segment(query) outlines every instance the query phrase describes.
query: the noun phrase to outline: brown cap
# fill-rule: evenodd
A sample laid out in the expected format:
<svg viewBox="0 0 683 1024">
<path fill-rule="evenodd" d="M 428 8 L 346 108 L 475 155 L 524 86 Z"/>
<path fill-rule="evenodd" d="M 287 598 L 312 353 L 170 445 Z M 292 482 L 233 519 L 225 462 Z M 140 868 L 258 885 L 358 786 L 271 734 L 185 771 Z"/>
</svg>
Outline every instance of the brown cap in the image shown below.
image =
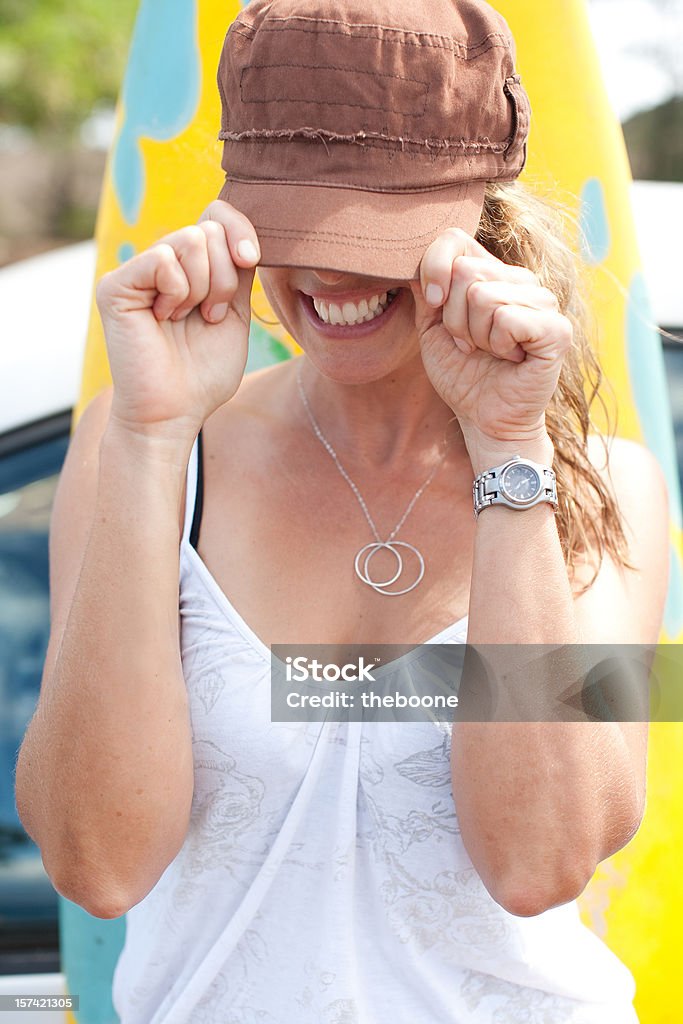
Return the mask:
<svg viewBox="0 0 683 1024">
<path fill-rule="evenodd" d="M 474 236 L 481 216 L 485 181 L 516 179 L 525 165 L 530 103 L 514 67 L 515 45 L 504 17 L 480 0 L 252 0 L 228 29 L 217 74 L 222 106 L 223 167 L 227 178 L 219 196 L 244 213 L 253 223 L 260 241 L 263 266 L 311 267 L 410 280 L 418 278 L 419 264 L 427 246 L 447 227 L 461 227 Z"/>
</svg>

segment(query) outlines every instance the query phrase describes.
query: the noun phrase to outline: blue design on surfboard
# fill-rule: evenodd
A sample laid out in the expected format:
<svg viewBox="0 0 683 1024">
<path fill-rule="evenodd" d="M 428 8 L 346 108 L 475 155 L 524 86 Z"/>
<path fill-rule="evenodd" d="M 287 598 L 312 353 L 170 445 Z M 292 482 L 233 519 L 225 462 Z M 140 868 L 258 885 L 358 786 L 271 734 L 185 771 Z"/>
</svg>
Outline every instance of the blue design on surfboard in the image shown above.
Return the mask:
<svg viewBox="0 0 683 1024">
<path fill-rule="evenodd" d="M 135 248 L 131 242 L 124 242 L 118 247 L 117 256 L 119 263 L 123 263 L 132 258 L 135 254 Z"/>
<path fill-rule="evenodd" d="M 594 265 L 603 262 L 609 254 L 611 239 L 604 192 L 602 184 L 597 178 L 591 178 L 585 184 L 580 195 L 580 210 L 579 215 L 581 256 L 586 263 Z"/>
<path fill-rule="evenodd" d="M 629 290 L 626 314 L 626 351 L 630 381 L 645 444 L 656 456 L 665 475 L 669 491 L 671 518 L 677 529 L 681 530 L 681 497 L 665 369 L 660 339 L 655 329 L 645 281 L 641 272 L 635 272 Z M 665 628 L 670 636 L 677 636 L 683 628 L 683 569 L 679 558 L 672 546 L 670 553 L 670 580 L 664 619 Z"/>
<path fill-rule="evenodd" d="M 173 138 L 192 121 L 200 98 L 201 66 L 196 34 L 196 0 L 142 0 L 136 22 L 121 94 L 123 120 L 119 134 L 115 142 L 112 163 L 112 183 L 123 216 L 129 224 L 135 224 L 139 217 L 145 190 L 145 167 L 140 145 L 141 137 L 162 141 Z"/>
</svg>

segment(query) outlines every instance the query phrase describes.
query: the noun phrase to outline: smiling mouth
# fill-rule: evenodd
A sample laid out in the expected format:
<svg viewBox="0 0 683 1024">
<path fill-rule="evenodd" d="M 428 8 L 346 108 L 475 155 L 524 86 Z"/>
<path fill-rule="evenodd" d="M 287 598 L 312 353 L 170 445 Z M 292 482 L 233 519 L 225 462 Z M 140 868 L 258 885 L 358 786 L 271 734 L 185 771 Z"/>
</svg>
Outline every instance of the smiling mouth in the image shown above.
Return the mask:
<svg viewBox="0 0 683 1024">
<path fill-rule="evenodd" d="M 329 326 L 350 327 L 368 323 L 380 318 L 386 311 L 399 293 L 400 289 L 393 289 L 379 293 L 357 302 L 347 301 L 337 303 L 323 299 L 310 296 L 306 297 L 320 322 Z"/>
</svg>

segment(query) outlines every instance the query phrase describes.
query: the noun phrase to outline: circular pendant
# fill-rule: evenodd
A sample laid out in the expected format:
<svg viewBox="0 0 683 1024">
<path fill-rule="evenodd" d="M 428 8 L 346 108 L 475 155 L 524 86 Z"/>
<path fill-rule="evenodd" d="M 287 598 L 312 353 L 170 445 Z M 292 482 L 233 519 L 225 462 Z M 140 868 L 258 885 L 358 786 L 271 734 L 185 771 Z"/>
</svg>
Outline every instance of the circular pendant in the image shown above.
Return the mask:
<svg viewBox="0 0 683 1024">
<path fill-rule="evenodd" d="M 391 596 L 397 596 L 408 592 L 415 588 L 424 575 L 425 565 L 422 555 L 413 545 L 403 541 L 393 541 L 381 542 L 371 542 L 360 549 L 355 558 L 355 570 L 360 579 L 378 592 Z M 379 581 L 372 579 L 369 575 L 369 564 L 372 558 L 381 549 L 390 550 L 397 560 L 397 571 L 389 580 Z M 396 549 L 400 547 L 407 548 L 415 554 L 419 563 L 419 569 L 417 577 L 410 585 L 402 589 L 391 591 L 386 589 L 399 579 L 403 572 L 404 567 L 401 553 Z M 361 569 L 360 563 L 362 555 L 367 552 Z"/>
</svg>

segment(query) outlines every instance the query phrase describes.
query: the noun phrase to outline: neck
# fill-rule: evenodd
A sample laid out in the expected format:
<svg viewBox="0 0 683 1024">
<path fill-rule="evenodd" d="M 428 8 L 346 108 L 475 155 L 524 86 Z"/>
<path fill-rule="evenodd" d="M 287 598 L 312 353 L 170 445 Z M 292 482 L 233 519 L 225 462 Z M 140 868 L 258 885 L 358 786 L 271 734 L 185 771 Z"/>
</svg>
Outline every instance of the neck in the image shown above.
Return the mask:
<svg viewBox="0 0 683 1024">
<path fill-rule="evenodd" d="M 415 358 L 376 380 L 359 384 L 340 383 L 321 374 L 305 355 L 296 360 L 296 366 L 311 412 L 324 436 L 344 462 L 361 463 L 365 467 L 389 470 L 394 466 L 405 466 L 407 460 L 413 463 L 423 457 L 428 462 L 444 449 L 444 443 L 464 444 L 460 428 L 452 409 L 441 400 L 427 376 L 419 353 Z M 312 429 L 309 419 L 295 385 L 303 421 Z"/>
</svg>

